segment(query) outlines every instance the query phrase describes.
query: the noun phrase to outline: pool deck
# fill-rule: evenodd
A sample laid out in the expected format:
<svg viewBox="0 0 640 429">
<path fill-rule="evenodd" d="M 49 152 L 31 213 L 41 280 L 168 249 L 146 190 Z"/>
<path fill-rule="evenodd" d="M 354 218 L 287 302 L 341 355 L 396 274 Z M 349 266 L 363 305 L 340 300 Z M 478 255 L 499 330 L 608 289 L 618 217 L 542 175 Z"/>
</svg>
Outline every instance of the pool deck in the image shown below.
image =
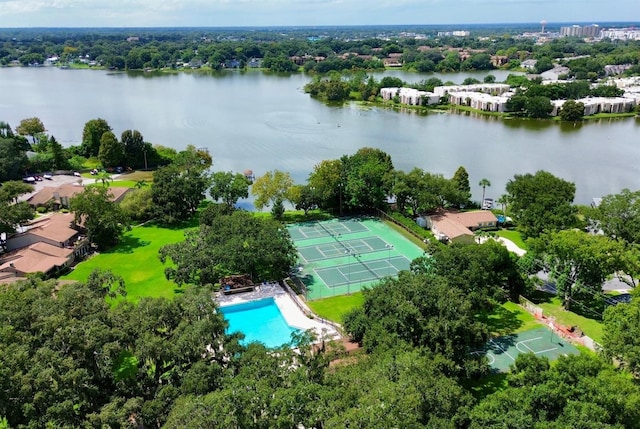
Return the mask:
<svg viewBox="0 0 640 429">
<path fill-rule="evenodd" d="M 310 319 L 296 304 L 286 291 L 278 283 L 265 283 L 256 286 L 255 291 L 242 293 L 232 295 L 216 294 L 216 300 L 221 307 L 232 305 L 245 303 L 262 299 L 273 298 L 288 325 L 295 328 L 303 330 L 312 330 L 319 341 L 325 339 L 336 339 L 341 338 L 340 333 L 332 326 L 315 319 Z"/>
</svg>

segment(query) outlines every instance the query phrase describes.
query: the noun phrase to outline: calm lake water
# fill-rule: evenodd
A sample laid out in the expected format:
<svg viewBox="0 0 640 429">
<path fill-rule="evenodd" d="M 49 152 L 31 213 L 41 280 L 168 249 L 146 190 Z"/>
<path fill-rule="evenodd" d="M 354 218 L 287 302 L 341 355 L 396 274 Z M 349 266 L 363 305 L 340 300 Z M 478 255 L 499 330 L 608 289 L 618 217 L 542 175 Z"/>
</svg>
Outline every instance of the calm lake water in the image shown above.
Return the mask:
<svg viewBox="0 0 640 429">
<path fill-rule="evenodd" d="M 506 182 L 516 174 L 545 170 L 577 184 L 576 203 L 588 204 L 593 197 L 618 192 L 624 188 L 639 189 L 640 121 L 636 119 L 605 120 L 579 125 L 535 121 L 505 120 L 452 113 L 430 113 L 425 115 L 375 108 L 362 108 L 355 105 L 329 106 L 310 98 L 301 88 L 311 79 L 306 75 L 278 76 L 255 72 L 232 72 L 220 75 L 183 73 L 171 75 L 112 73 L 106 71 L 62 70 L 55 68 L 0 68 L 0 119 L 15 127 L 21 119 L 38 115 L 50 133 L 65 145 L 80 143 L 84 123 L 98 117 L 106 119 L 118 137 L 125 129 L 138 129 L 147 141 L 180 149 L 190 144 L 209 149 L 214 159 L 214 169 L 240 171 L 251 168 L 258 176 L 271 169 L 288 170 L 296 181 L 303 184 L 317 162 L 353 153 L 363 146 L 380 148 L 392 156 L 395 167 L 407 171 L 415 167 L 450 177 L 461 164 L 468 170 L 475 200 L 481 198 L 480 178 L 488 178 L 493 185 L 486 190 L 487 197 L 497 198 L 503 193 Z M 458 83 L 470 75 L 482 80 L 483 74 L 428 75 L 395 71 L 388 74 L 413 82 L 435 76 Z M 493 71 L 498 80 L 504 79 L 508 73 Z"/>
</svg>

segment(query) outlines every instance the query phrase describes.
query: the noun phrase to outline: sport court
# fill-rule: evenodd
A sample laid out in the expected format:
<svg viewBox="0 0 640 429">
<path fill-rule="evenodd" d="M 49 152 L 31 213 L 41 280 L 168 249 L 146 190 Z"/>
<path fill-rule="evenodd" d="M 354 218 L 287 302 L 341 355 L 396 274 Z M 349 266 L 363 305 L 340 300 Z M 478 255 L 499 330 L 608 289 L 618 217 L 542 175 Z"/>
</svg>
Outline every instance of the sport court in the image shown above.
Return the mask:
<svg viewBox="0 0 640 429">
<path fill-rule="evenodd" d="M 423 250 L 381 221 L 374 218 L 351 218 L 293 224 L 287 227 L 299 253 L 299 264 L 296 274 L 307 287 L 307 299 L 316 299 L 359 291 L 362 287 L 373 284 L 385 278 L 395 276 L 399 271 L 409 269 L 411 260 L 424 254 Z"/>
<path fill-rule="evenodd" d="M 537 356 L 545 356 L 551 361 L 558 359 L 561 355 L 578 354 L 579 352 L 576 348 L 549 329 L 543 327 L 532 330 L 496 338 L 490 340 L 482 351 L 475 352 L 478 354 L 483 354 L 487 356 L 489 365 L 497 372 L 508 372 L 510 365 L 514 363 L 517 356 L 522 353 L 533 353 Z"/>
</svg>

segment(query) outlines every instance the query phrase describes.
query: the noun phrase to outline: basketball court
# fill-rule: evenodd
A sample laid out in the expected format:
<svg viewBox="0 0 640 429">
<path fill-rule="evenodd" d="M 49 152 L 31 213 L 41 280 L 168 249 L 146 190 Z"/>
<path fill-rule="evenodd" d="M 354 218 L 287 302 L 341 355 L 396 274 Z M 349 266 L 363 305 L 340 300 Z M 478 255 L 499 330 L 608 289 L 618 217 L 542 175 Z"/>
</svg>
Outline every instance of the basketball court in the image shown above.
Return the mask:
<svg viewBox="0 0 640 429">
<path fill-rule="evenodd" d="M 579 352 L 575 347 L 560 337 L 548 328 L 543 327 L 532 330 L 491 339 L 487 344 L 484 349 L 474 353 L 487 355 L 489 365 L 497 372 L 508 372 L 510 365 L 514 363 L 517 356 L 522 353 L 533 353 L 537 356 L 545 356 L 551 361 L 558 359 L 561 355 L 578 354 Z"/>
</svg>

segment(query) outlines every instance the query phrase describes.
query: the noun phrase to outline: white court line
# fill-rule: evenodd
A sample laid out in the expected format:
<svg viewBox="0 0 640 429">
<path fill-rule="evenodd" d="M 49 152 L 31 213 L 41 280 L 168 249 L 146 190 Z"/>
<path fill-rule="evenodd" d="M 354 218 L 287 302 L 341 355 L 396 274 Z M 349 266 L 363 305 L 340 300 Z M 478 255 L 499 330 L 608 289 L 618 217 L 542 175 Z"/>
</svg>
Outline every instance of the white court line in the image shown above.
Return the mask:
<svg viewBox="0 0 640 429">
<path fill-rule="evenodd" d="M 510 358 L 514 361 L 516 360 L 504 349 L 498 344 L 491 339 L 490 338 L 490 342 L 496 346 L 501 350 Z"/>
<path fill-rule="evenodd" d="M 472 354 L 479 355 L 483 355 L 489 358 L 490 358 L 488 365 L 493 365 L 495 362 L 495 356 L 489 351 L 480 350 L 476 351 L 470 353 Z"/>
<path fill-rule="evenodd" d="M 308 239 L 309 238 L 306 233 L 301 229 L 303 228 L 298 228 L 299 233 L 303 235 L 306 238 L 304 239 Z"/>
<path fill-rule="evenodd" d="M 540 337 L 542 336 L 530 339 L 521 341 L 517 343 L 516 342 L 516 347 L 519 351 L 524 353 L 531 352 L 535 354 L 540 354 L 556 350 L 559 348 L 557 347 L 551 348 L 540 351 L 536 351 L 529 347 L 526 343 L 529 342 L 536 341 L 542 339 L 543 337 Z M 524 351 L 520 349 L 519 345 L 522 345 L 528 349 L 528 351 Z"/>
<path fill-rule="evenodd" d="M 553 347 L 555 348 L 546 349 L 541 351 L 535 352 L 533 353 L 535 354 L 539 354 L 553 351 L 558 350 L 558 347 Z"/>
</svg>

